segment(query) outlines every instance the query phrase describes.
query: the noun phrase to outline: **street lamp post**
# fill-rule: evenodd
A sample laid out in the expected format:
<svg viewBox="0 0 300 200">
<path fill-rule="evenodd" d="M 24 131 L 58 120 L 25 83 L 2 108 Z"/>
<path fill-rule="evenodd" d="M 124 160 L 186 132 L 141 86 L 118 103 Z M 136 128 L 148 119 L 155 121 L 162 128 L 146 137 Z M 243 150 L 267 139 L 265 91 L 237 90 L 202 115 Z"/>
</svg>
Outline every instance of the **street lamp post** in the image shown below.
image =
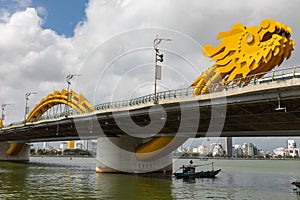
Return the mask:
<svg viewBox="0 0 300 200">
<path fill-rule="evenodd" d="M 161 80 L 161 66 L 156 64 L 158 62 L 162 63 L 163 61 L 163 54 L 159 52 L 158 46 L 161 42 L 162 41 L 173 41 L 170 39 L 158 38 L 158 36 L 157 35 L 153 42 L 153 46 L 155 51 L 155 72 L 154 89 L 154 103 L 156 104 L 158 103 L 157 94 L 157 80 Z"/>
<path fill-rule="evenodd" d="M 74 76 L 81 76 L 78 74 L 70 74 L 66 76 L 66 81 L 68 85 L 67 86 L 67 96 L 68 94 L 67 99 L 67 104 L 65 108 L 65 116 L 67 117 L 69 113 L 68 101 L 69 103 L 71 100 L 70 90 L 71 80 Z"/>
<path fill-rule="evenodd" d="M 28 104 L 29 96 L 33 94 L 38 94 L 35 92 L 27 92 L 25 95 L 25 110 L 24 119 L 24 123 L 26 123 L 26 117 L 28 113 L 29 115 L 29 108 Z"/>
<path fill-rule="evenodd" d="M 1 115 L 1 120 L 3 121 L 5 118 L 4 111 L 6 106 L 11 105 L 13 104 L 2 104 L 1 107 L 1 112 L 2 110 Z"/>
</svg>

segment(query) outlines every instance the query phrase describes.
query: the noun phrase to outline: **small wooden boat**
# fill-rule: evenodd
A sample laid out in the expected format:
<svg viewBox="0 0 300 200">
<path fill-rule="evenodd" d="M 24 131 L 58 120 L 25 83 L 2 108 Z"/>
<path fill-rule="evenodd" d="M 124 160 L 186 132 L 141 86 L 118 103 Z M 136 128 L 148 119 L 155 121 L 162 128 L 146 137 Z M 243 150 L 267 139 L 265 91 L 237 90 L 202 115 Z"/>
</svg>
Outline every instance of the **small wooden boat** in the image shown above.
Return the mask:
<svg viewBox="0 0 300 200">
<path fill-rule="evenodd" d="M 177 171 L 172 174 L 174 174 L 176 178 L 215 178 L 217 174 L 221 171 L 221 169 L 215 170 L 214 171 L 213 162 L 211 163 L 212 167 L 212 170 L 206 171 L 202 171 L 196 172 L 196 167 L 203 166 L 205 165 L 193 165 L 192 159 L 190 162 L 190 165 L 184 165 L 177 170 Z M 181 169 L 183 171 L 181 172 L 176 172 Z M 204 164 L 207 165 L 209 164 Z"/>
</svg>

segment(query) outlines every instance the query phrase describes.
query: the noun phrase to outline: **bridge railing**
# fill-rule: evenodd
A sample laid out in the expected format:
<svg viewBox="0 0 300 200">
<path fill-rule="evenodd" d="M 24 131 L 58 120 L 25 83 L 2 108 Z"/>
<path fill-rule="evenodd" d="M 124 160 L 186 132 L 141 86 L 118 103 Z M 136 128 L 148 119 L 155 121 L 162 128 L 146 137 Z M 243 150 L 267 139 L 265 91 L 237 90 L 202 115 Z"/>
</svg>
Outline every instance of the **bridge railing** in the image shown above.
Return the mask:
<svg viewBox="0 0 300 200">
<path fill-rule="evenodd" d="M 228 84 L 221 82 L 205 86 L 200 86 L 200 90 L 204 87 L 208 88 L 209 93 L 219 92 L 225 90 L 229 90 L 231 89 L 270 82 L 278 81 L 296 78 L 300 78 L 300 66 L 282 69 L 274 70 L 270 72 L 265 72 L 252 75 L 243 78 L 239 78 L 235 79 Z M 140 97 L 126 100 L 111 102 L 102 103 L 94 106 L 94 108 L 90 108 L 85 112 L 88 113 L 94 109 L 103 111 L 104 110 L 130 107 L 155 102 L 155 94 L 151 94 Z M 184 88 L 159 92 L 156 95 L 156 101 L 167 99 L 176 99 L 176 98 L 192 96 L 194 95 L 194 90 L 198 87 L 187 87 L 189 88 Z M 65 112 L 61 113 L 43 116 L 38 119 L 38 121 L 43 120 L 57 119 L 66 116 L 74 115 L 78 114 L 73 110 L 68 111 L 70 112 Z M 24 124 L 24 122 L 18 122 L 8 125 L 12 126 Z"/>
<path fill-rule="evenodd" d="M 154 102 L 155 98 L 155 95 L 153 94 L 149 94 L 151 95 L 148 95 L 132 99 L 120 101 L 110 102 L 99 104 L 95 106 L 95 109 L 98 110 L 104 110 L 118 108 L 126 107 L 135 106 L 152 102 Z M 186 88 L 174 90 L 170 90 L 161 92 L 158 92 L 156 95 L 156 100 L 168 99 L 172 99 L 184 96 L 192 96 L 194 88 L 190 87 L 191 88 Z"/>
<path fill-rule="evenodd" d="M 221 82 L 209 85 L 207 85 L 210 94 L 211 93 L 218 92 L 223 90 L 227 90 L 242 87 L 249 85 L 255 85 L 263 83 L 276 81 L 296 78 L 300 78 L 300 66 L 298 67 L 293 67 L 282 69 L 274 70 L 270 72 L 265 72 L 252 75 L 242 78 L 238 78 L 233 80 L 230 84 L 225 84 Z M 99 104 L 95 106 L 95 110 L 104 110 L 125 107 L 134 106 L 151 102 L 154 102 L 155 98 L 153 94 L 148 95 L 132 99 L 122 101 L 110 102 Z M 171 99 L 181 97 L 194 96 L 194 90 L 198 87 L 187 87 L 189 88 L 184 88 L 173 90 L 158 92 L 156 96 L 156 100 Z M 201 89 L 206 86 L 201 86 L 199 89 Z"/>
<path fill-rule="evenodd" d="M 234 79 L 231 83 L 225 86 L 226 90 L 239 87 L 244 87 L 250 85 L 255 85 L 270 82 L 286 80 L 296 78 L 300 78 L 300 66 L 296 66 L 298 67 L 291 67 L 282 69 L 274 70 L 270 71 L 272 72 L 265 72 L 259 73 L 252 75 L 246 76 L 248 77 L 242 78 Z"/>
</svg>

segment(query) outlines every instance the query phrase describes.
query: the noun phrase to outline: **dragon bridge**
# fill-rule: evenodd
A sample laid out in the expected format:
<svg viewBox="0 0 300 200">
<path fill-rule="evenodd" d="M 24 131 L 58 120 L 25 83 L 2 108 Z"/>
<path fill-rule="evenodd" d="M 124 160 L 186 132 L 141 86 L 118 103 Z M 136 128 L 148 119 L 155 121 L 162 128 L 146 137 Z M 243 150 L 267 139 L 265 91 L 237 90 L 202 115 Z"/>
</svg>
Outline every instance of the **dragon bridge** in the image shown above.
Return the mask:
<svg viewBox="0 0 300 200">
<path fill-rule="evenodd" d="M 290 27 L 270 19 L 266 19 L 258 26 L 245 26 L 239 23 L 233 25 L 229 31 L 219 33 L 217 40 L 221 39 L 221 43 L 218 46 L 204 45 L 202 53 L 206 56 L 212 59 L 215 63 L 198 77 L 190 86 L 195 87 L 194 91 L 194 95 L 200 95 L 210 93 L 210 86 L 217 83 L 222 83 L 217 89 L 222 90 L 229 83 L 238 81 L 244 86 L 248 84 L 252 79 L 251 75 L 258 74 L 258 78 L 271 70 L 276 66 L 281 64 L 284 59 L 288 59 L 291 55 L 295 43 L 291 38 L 292 31 Z M 31 122 L 36 120 L 44 114 L 47 110 L 56 105 L 63 104 L 70 106 L 79 113 L 88 112 L 94 110 L 93 106 L 81 95 L 77 95 L 74 91 L 70 92 L 72 97 L 68 102 L 68 93 L 65 89 L 61 91 L 56 91 L 40 101 L 27 117 L 26 122 Z M 136 155 L 138 159 L 143 160 L 153 157 L 161 148 L 171 142 L 175 138 L 171 137 L 157 137 L 139 146 L 136 150 Z M 10 147 L 7 151 L 7 154 L 10 155 L 18 152 L 24 144 L 20 143 L 12 143 Z"/>
<path fill-rule="evenodd" d="M 61 90 L 63 91 L 57 91 L 57 90 L 52 94 L 47 95 L 47 97 L 43 98 L 33 109 L 29 114 L 25 121 L 26 122 L 32 122 L 36 121 L 48 110 L 57 105 L 62 104 L 66 105 L 72 108 L 78 113 L 83 113 L 90 112 L 94 110 L 94 108 L 86 99 L 82 94 L 79 94 L 79 95 L 72 90 L 68 93 L 68 91 L 64 89 Z M 24 143 L 11 143 L 11 144 L 8 150 L 6 151 L 7 155 L 11 155 L 16 154 L 21 150 L 24 145 Z"/>
</svg>

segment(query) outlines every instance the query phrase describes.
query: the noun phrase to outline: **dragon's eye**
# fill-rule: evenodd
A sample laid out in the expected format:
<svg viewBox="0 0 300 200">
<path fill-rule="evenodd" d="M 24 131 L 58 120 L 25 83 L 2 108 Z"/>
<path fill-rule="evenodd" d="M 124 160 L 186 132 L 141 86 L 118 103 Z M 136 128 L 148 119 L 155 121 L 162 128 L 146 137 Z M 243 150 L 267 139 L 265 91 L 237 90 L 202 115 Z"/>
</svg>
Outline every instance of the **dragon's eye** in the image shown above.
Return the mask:
<svg viewBox="0 0 300 200">
<path fill-rule="evenodd" d="M 252 34 L 248 34 L 246 38 L 246 40 L 248 44 L 252 42 L 253 42 L 254 38 Z"/>
</svg>

